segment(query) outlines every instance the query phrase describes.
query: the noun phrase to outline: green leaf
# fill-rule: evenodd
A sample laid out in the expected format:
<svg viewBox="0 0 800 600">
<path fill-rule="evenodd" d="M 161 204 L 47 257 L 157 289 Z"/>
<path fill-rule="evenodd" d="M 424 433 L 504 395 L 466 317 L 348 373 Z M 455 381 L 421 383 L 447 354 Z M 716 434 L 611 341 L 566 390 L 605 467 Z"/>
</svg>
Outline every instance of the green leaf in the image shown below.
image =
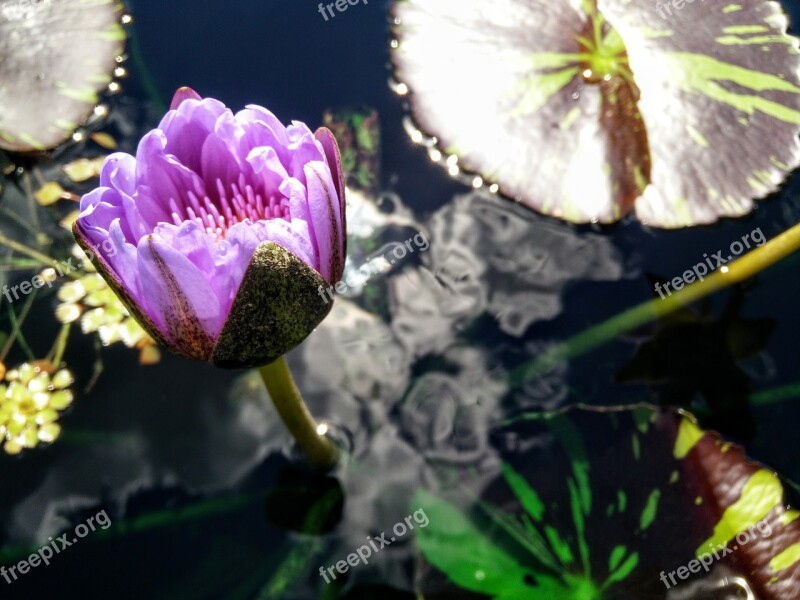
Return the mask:
<svg viewBox="0 0 800 600">
<path fill-rule="evenodd" d="M 618 567 L 621 561 L 625 555 L 627 551 L 626 547 L 623 545 L 619 545 L 614 547 L 610 556 L 609 561 L 609 571 L 612 572 Z"/>
<path fill-rule="evenodd" d="M 545 508 L 536 491 L 528 485 L 524 478 L 509 465 L 503 462 L 502 471 L 507 482 L 527 513 L 537 522 L 541 521 Z"/>
<path fill-rule="evenodd" d="M 638 564 L 638 553 L 634 553 L 629 556 L 621 566 L 608 577 L 603 587 L 605 587 L 615 582 L 621 581 L 628 577 Z"/>
<path fill-rule="evenodd" d="M 474 592 L 508 598 L 521 596 L 508 595 L 521 589 L 527 572 L 513 557 L 497 546 L 475 527 L 472 523 L 456 506 L 421 489 L 416 493 L 412 503 L 414 509 L 423 508 L 429 519 L 429 526 L 417 530 L 417 543 L 425 558 L 460 587 Z"/>
</svg>

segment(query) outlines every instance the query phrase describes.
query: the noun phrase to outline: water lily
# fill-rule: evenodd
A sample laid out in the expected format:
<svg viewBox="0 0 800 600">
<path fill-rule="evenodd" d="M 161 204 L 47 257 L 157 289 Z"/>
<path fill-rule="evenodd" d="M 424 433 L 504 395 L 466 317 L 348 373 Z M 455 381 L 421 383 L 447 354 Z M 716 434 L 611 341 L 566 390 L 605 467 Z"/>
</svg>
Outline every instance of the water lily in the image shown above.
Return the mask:
<svg viewBox="0 0 800 600">
<path fill-rule="evenodd" d="M 337 451 L 311 417 L 291 377 L 283 355 L 304 340 L 329 312 L 331 305 L 319 291 L 340 280 L 345 262 L 345 198 L 339 151 L 332 133 L 323 127 L 314 132 L 296 120 L 286 127 L 266 108 L 250 105 L 235 114 L 215 98 L 202 98 L 190 88 L 180 88 L 159 126 L 142 137 L 135 156 L 117 152 L 107 157 L 101 169 L 99 187 L 81 198 L 81 213 L 73 226 L 73 233 L 97 269 L 133 315 L 157 342 L 184 356 L 226 367 L 258 367 L 279 414 L 312 464 L 327 467 L 335 462 Z"/>
<path fill-rule="evenodd" d="M 314 134 L 305 124 L 295 121 L 286 127 L 267 109 L 252 104 L 235 114 L 214 98 L 203 99 L 190 88 L 180 88 L 160 125 L 142 138 L 135 157 L 124 153 L 110 154 L 102 167 L 99 187 L 81 198 L 81 213 L 73 227 L 76 239 L 90 254 L 97 269 L 153 338 L 179 354 L 226 367 L 260 366 L 272 362 L 300 343 L 327 314 L 331 307 L 318 293 L 319 287 L 334 284 L 342 275 L 345 253 L 344 189 L 337 146 L 331 132 L 321 127 Z"/>
</svg>

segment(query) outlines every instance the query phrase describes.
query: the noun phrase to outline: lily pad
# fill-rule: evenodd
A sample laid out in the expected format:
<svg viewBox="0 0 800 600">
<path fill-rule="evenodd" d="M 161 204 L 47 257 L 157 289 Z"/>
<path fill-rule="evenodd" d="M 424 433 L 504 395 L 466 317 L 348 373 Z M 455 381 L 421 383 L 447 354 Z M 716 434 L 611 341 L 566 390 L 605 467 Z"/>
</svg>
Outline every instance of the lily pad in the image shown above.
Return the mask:
<svg viewBox="0 0 800 600">
<path fill-rule="evenodd" d="M 576 222 L 614 222 L 632 210 L 647 225 L 672 228 L 715 222 L 719 217 L 739 217 L 753 209 L 753 199 L 769 195 L 800 162 L 800 58 L 797 38 L 786 35 L 788 21 L 776 1 L 745 0 L 735 3 L 689 3 L 661 19 L 652 0 L 499 0 L 489 5 L 482 0 L 399 0 L 394 6 L 396 40 L 392 43 L 398 93 L 407 94 L 416 123 L 441 151 L 433 154 L 453 172 L 474 171 L 506 195 L 539 212 Z"/>
<path fill-rule="evenodd" d="M 81 158 L 64 165 L 63 170 L 72 182 L 78 183 L 87 181 L 92 178 L 99 176 L 101 169 L 106 157 L 102 156 L 91 159 L 85 158 Z"/>
<path fill-rule="evenodd" d="M 578 408 L 561 412 L 529 414 L 507 425 L 494 436 L 501 466 L 484 467 L 486 472 L 450 469 L 449 493 L 419 491 L 411 505 L 426 510 L 429 525 L 415 533 L 424 561 L 419 591 L 429 599 L 488 597 L 505 600 L 567 598 L 580 599 L 703 597 L 702 591 L 750 592 L 750 597 L 774 600 L 790 598 L 800 587 L 800 512 L 789 510 L 781 482 L 771 470 L 747 460 L 742 449 L 700 429 L 690 416 L 643 405 L 631 408 L 603 409 Z"/>
<path fill-rule="evenodd" d="M 54 147 L 68 138 L 93 110 L 98 100 L 98 93 L 110 85 L 117 58 L 123 50 L 126 36 L 120 22 L 125 7 L 117 0 L 0 0 L 0 130 L 0 148 L 18 152 L 40 151 Z"/>
<path fill-rule="evenodd" d="M 58 182 L 48 182 L 35 192 L 34 196 L 38 203 L 43 206 L 48 206 L 53 204 L 59 200 L 68 196 L 68 194 Z"/>
</svg>

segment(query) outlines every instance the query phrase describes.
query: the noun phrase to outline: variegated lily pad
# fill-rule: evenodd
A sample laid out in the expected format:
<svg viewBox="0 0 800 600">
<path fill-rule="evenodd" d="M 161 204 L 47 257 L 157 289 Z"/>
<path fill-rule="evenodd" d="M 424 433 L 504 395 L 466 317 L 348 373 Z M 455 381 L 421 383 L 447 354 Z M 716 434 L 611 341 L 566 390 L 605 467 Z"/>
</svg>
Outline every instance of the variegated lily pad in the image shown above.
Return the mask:
<svg viewBox="0 0 800 600">
<path fill-rule="evenodd" d="M 452 487 L 443 480 L 445 492 L 419 491 L 410 506 L 424 510 L 430 523 L 415 534 L 424 561 L 418 589 L 426 599 L 550 600 L 556 598 L 594 600 L 737 597 L 783 600 L 797 597 L 800 581 L 800 512 L 788 508 L 784 488 L 772 470 L 747 460 L 742 449 L 700 429 L 690 417 L 642 405 L 634 408 L 604 409 L 579 408 L 556 413 L 528 415 L 496 432 L 494 442 L 501 464 L 487 462 L 482 474 L 473 468 L 449 471 Z"/>
<path fill-rule="evenodd" d="M 787 20 L 776 1 L 689 2 L 661 17 L 653 0 L 437 0 L 398 0 L 394 7 L 395 37 L 393 55 L 399 93 L 408 95 L 415 120 L 442 152 L 451 172 L 463 169 L 481 174 L 481 179 L 534 210 L 575 222 L 614 222 L 633 209 L 641 221 L 654 226 L 676 228 L 744 215 L 753 208 L 753 199 L 767 196 L 800 162 L 800 58 L 797 39 L 786 34 Z"/>
<path fill-rule="evenodd" d="M 49 149 L 67 139 L 90 114 L 98 101 L 98 94 L 111 83 L 117 57 L 122 52 L 126 35 L 119 22 L 125 7 L 117 0 L 0 0 L 0 148 L 20 152 Z"/>
</svg>

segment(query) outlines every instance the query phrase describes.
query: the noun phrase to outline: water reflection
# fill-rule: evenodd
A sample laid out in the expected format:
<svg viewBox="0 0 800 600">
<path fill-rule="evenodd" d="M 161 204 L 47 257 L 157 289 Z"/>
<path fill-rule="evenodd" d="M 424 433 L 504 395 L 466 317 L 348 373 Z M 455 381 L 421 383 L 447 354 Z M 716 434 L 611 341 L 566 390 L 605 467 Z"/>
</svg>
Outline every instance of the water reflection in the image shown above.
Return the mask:
<svg viewBox="0 0 800 600">
<path fill-rule="evenodd" d="M 440 350 L 471 320 L 486 312 L 495 318 L 501 331 L 516 337 L 522 336 L 534 322 L 554 319 L 562 311 L 562 294 L 570 282 L 580 280 L 609 281 L 636 274 L 630 270 L 624 270 L 622 257 L 608 236 L 588 232 L 579 232 L 575 228 L 545 219 L 533 218 L 527 211 L 487 192 L 478 191 L 459 196 L 432 216 L 427 224 L 434 242 L 422 259 L 424 268 L 392 281 L 393 326 L 408 347 L 418 355 Z"/>
<path fill-rule="evenodd" d="M 507 390 L 508 386 L 503 369 L 490 369 L 487 353 L 477 348 L 460 345 L 449 348 L 441 357 L 440 367 L 426 372 L 415 381 L 407 393 L 399 412 L 401 428 L 414 447 L 429 460 L 461 464 L 479 464 L 490 451 L 488 444 L 488 432 L 500 400 Z"/>
</svg>

